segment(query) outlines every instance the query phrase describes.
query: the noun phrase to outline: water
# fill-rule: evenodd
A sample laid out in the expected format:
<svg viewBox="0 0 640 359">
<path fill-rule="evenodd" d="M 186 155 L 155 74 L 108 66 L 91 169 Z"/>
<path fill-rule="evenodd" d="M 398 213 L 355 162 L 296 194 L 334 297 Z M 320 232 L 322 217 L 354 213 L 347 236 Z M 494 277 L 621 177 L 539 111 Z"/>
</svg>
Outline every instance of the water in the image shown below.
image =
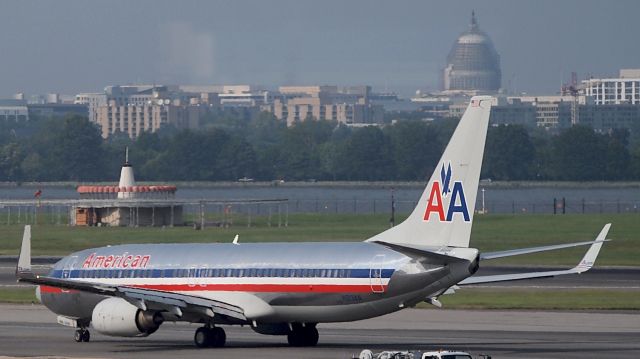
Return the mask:
<svg viewBox="0 0 640 359">
<path fill-rule="evenodd" d="M 219 200 L 244 199 L 289 199 L 288 213 L 391 213 L 391 187 L 374 186 L 370 187 L 334 186 L 322 186 L 309 184 L 304 186 L 287 185 L 271 186 L 187 187 L 178 188 L 175 199 L 214 199 Z M 640 189 L 632 187 L 571 188 L 557 187 L 511 188 L 498 188 L 490 186 L 485 189 L 485 210 L 491 213 L 553 213 L 554 198 L 558 199 L 556 211 L 562 212 L 561 203 L 563 197 L 566 202 L 566 213 L 614 213 L 637 212 L 640 206 Z M 411 211 L 415 205 L 423 189 L 416 187 L 401 187 L 393 190 L 397 212 L 404 213 Z M 79 199 L 75 187 L 55 187 L 46 185 L 42 187 L 42 199 Z M 0 187 L 0 199 L 31 199 L 38 187 L 21 186 L 19 187 Z M 482 192 L 478 192 L 476 210 L 482 209 Z"/>
</svg>

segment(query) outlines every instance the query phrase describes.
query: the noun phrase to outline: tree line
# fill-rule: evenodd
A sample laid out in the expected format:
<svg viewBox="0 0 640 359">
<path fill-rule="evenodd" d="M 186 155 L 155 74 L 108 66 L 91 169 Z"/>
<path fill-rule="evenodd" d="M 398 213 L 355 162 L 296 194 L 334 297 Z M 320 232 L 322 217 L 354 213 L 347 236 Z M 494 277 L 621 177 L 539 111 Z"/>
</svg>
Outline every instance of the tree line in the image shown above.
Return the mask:
<svg viewBox="0 0 640 359">
<path fill-rule="evenodd" d="M 130 162 L 134 165 L 137 179 L 145 181 L 233 181 L 243 178 L 265 180 L 416 181 L 424 181 L 434 169 L 457 123 L 454 119 L 426 122 L 410 119 L 401 120 L 383 127 L 352 128 L 329 121 L 305 121 L 289 127 L 268 113 L 250 113 L 234 110 L 216 110 L 202 119 L 199 130 L 179 130 L 168 126 L 155 133 L 145 133 L 133 140 L 125 134 L 117 133 L 103 141 L 97 126 L 81 116 L 69 116 L 62 118 L 36 118 L 27 122 L 8 121 L 0 124 L 0 181 L 22 182 L 31 181 L 116 181 L 123 161 L 125 147 L 129 147 Z M 607 134 L 596 133 L 589 127 L 575 126 L 553 135 L 541 129 L 530 129 L 516 125 L 503 125 L 489 128 L 481 177 L 496 180 L 583 181 L 640 180 L 640 146 L 628 130 L 617 130 Z"/>
</svg>

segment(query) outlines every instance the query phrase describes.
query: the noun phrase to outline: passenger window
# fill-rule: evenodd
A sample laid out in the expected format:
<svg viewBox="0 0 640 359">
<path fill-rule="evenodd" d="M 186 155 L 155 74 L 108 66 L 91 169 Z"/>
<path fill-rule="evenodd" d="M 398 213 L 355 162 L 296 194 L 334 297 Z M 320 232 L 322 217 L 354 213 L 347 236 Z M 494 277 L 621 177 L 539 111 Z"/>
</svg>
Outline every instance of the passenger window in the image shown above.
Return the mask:
<svg viewBox="0 0 640 359">
<path fill-rule="evenodd" d="M 340 278 L 344 278 L 345 276 L 345 271 L 344 269 L 340 269 L 339 272 L 339 276 Z"/>
</svg>

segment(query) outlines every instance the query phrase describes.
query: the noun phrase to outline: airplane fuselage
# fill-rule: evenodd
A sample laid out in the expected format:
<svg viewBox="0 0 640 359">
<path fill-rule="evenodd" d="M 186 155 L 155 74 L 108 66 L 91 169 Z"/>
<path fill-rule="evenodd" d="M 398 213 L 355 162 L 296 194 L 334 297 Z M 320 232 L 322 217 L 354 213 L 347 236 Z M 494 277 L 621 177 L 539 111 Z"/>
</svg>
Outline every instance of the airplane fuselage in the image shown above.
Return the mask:
<svg viewBox="0 0 640 359">
<path fill-rule="evenodd" d="M 250 322 L 267 323 L 307 322 L 314 323 L 358 320 L 378 316 L 411 306 L 446 289 L 472 274 L 469 264 L 477 255 L 476 249 L 462 248 L 458 252 L 470 260 L 443 265 L 429 264 L 375 243 L 357 242 L 353 243 L 244 243 L 239 245 L 229 244 L 160 244 L 111 246 L 77 252 L 60 260 L 50 272 L 51 277 L 180 293 L 239 305 Z M 95 306 L 104 296 L 41 286 L 39 293 L 42 303 L 59 315 L 75 318 L 90 318 Z M 175 319 L 189 320 L 188 316 Z"/>
</svg>

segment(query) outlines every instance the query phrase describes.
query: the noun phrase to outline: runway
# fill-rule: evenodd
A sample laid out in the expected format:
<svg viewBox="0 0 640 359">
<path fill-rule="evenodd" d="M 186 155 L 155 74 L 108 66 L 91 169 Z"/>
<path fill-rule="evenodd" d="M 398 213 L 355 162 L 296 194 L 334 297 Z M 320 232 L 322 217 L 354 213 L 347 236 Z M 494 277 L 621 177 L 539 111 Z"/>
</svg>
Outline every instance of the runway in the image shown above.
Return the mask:
<svg viewBox="0 0 640 359">
<path fill-rule="evenodd" d="M 150 358 L 157 359 L 181 357 L 198 358 L 348 358 L 366 348 L 376 351 L 395 349 L 403 350 L 452 349 L 466 350 L 475 355 L 489 354 L 496 358 L 636 358 L 640 356 L 640 312 L 596 312 L 475 311 L 429 310 L 409 309 L 379 318 L 350 323 L 319 324 L 320 342 L 316 348 L 289 348 L 284 337 L 258 335 L 248 328 L 227 327 L 227 347 L 219 349 L 197 349 L 191 342 L 196 325 L 164 323 L 158 332 L 147 338 L 111 338 L 92 331 L 91 343 L 75 343 L 72 338 L 73 329 L 57 325 L 53 314 L 40 305 L 4 305 L 0 306 L 0 355 L 17 356 L 45 356 L 107 358 Z"/>
</svg>

